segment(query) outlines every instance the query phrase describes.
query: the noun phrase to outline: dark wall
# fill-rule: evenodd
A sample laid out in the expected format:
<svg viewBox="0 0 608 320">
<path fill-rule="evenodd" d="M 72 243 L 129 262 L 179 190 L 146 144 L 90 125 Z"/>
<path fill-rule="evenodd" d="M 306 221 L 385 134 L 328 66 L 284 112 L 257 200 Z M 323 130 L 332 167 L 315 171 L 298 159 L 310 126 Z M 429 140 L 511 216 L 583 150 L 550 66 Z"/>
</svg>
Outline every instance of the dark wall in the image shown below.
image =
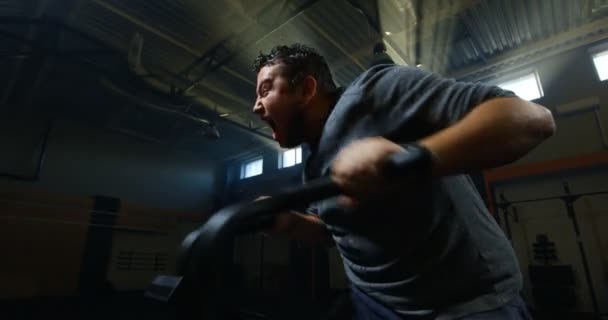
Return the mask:
<svg viewBox="0 0 608 320">
<path fill-rule="evenodd" d="M 98 195 L 119 198 L 124 201 L 147 207 L 202 212 L 208 212 L 212 209 L 216 190 L 216 167 L 214 162 L 204 155 L 175 149 L 168 145 L 161 145 L 120 134 L 109 132 L 69 120 L 59 118 L 53 122 L 48 138 L 44 160 L 37 181 L 20 181 L 4 177 L 0 179 L 0 188 L 11 188 L 11 186 L 29 186 L 47 191 L 87 196 Z M 31 143 L 38 143 L 39 139 L 32 137 L 31 132 L 44 132 L 38 128 L 47 124 L 43 120 L 33 121 L 22 117 L 23 122 L 13 127 L 22 128 L 23 134 L 14 134 L 1 146 L 11 160 L 4 161 L 2 171 L 31 175 L 37 162 L 37 150 Z"/>
<path fill-rule="evenodd" d="M 110 294 L 116 290 L 140 290 L 148 286 L 155 273 L 172 271 L 175 259 L 175 250 L 186 232 L 195 228 L 198 224 L 184 222 L 180 217 L 196 221 L 212 211 L 216 197 L 216 167 L 211 154 L 196 153 L 175 148 L 171 145 L 155 143 L 91 126 L 83 121 L 75 121 L 60 117 L 54 120 L 47 138 L 43 162 L 38 176 L 34 177 L 38 161 L 40 142 L 48 122 L 40 112 L 3 119 L 0 143 L 1 156 L 0 169 L 4 174 L 9 173 L 31 179 L 20 180 L 5 175 L 0 177 L 0 251 L 7 253 L 9 263 L 0 266 L 0 275 L 13 281 L 6 284 L 0 298 L 24 298 L 45 296 Z M 126 269 L 122 261 L 132 252 L 161 258 L 164 264 L 161 268 L 131 268 L 131 261 Z"/>
<path fill-rule="evenodd" d="M 608 290 L 605 279 L 608 270 L 606 262 L 606 240 L 603 236 L 606 224 L 606 196 L 595 196 L 584 196 L 574 202 L 580 235 L 576 234 L 563 203 L 557 200 L 549 201 L 532 201 L 516 204 L 512 208 L 517 208 L 517 215 L 501 216 L 505 233 L 510 234 L 523 273 L 524 285 L 523 295 L 529 305 L 538 308 L 543 308 L 542 298 L 550 294 L 554 299 L 568 301 L 567 295 L 548 291 L 533 280 L 528 267 L 546 263 L 534 258 L 535 238 L 542 234 L 554 241 L 558 259 L 556 264 L 575 268 L 576 293 L 575 302 L 577 311 L 593 312 L 593 306 L 589 286 L 586 279 L 580 251 L 584 247 L 590 276 L 601 313 L 607 312 Z M 605 130 L 608 123 L 608 81 L 599 81 L 589 50 L 600 43 L 567 51 L 521 68 L 521 70 L 537 69 L 545 96 L 536 101 L 552 110 L 557 124 L 557 133 L 515 164 L 531 163 L 570 158 L 586 154 L 597 154 L 608 151 L 608 147 L 602 139 L 602 131 L 598 123 L 602 124 Z M 563 182 L 567 182 L 573 194 L 606 191 L 605 165 L 601 166 L 573 169 L 555 173 L 551 175 L 533 175 L 502 182 L 493 186 L 494 203 L 498 202 L 497 197 L 502 194 L 510 201 L 537 199 L 564 195 Z M 564 114 L 560 112 L 560 106 L 570 104 L 584 106 L 589 103 L 579 101 L 590 98 L 598 104 L 597 108 Z M 581 166 L 578 162 L 569 161 L 572 167 Z"/>
</svg>

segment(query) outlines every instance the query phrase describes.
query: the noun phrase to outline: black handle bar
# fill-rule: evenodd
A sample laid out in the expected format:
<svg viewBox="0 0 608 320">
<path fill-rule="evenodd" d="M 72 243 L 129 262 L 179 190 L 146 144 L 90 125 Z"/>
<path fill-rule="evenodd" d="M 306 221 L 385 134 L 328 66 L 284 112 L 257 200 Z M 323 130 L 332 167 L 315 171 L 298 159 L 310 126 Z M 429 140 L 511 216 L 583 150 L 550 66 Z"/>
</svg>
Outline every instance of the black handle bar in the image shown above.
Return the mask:
<svg viewBox="0 0 608 320">
<path fill-rule="evenodd" d="M 330 178 L 325 177 L 297 187 L 291 188 L 267 198 L 252 202 L 236 204 L 225 208 L 213 215 L 198 229 L 190 233 L 182 242 L 178 255 L 178 273 L 186 278 L 197 279 L 196 274 L 203 271 L 205 266 L 210 263 L 219 256 L 219 250 L 236 235 L 250 231 L 258 230 L 263 227 L 271 225 L 276 214 L 282 211 L 334 196 L 339 195 L 341 190 Z M 404 152 L 393 154 L 385 167 L 385 173 L 388 178 L 392 179 L 418 172 L 428 172 L 431 161 L 431 155 L 426 149 L 419 147 L 413 147 Z"/>
</svg>

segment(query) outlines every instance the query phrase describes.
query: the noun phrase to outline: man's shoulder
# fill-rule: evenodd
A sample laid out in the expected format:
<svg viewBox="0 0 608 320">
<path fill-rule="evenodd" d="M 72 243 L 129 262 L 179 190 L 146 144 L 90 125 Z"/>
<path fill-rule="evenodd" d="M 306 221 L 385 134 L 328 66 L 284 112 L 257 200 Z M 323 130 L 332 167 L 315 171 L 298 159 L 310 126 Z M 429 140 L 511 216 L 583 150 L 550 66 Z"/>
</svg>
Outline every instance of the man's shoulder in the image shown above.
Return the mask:
<svg viewBox="0 0 608 320">
<path fill-rule="evenodd" d="M 411 78 L 416 78 L 426 73 L 425 72 L 416 67 L 392 64 L 380 64 L 382 65 L 377 65 L 368 69 L 355 78 L 347 88 L 356 87 L 365 87 L 378 84 L 380 81 L 385 79 L 394 80 L 397 78 L 402 78 L 406 79 Z"/>
<path fill-rule="evenodd" d="M 359 121 L 364 120 L 373 114 L 378 115 L 374 110 L 378 110 L 385 109 L 385 106 L 393 105 L 394 93 L 398 90 L 393 86 L 399 82 L 410 82 L 417 78 L 418 68 L 391 64 L 373 66 L 365 71 L 356 78 L 347 86 L 342 88 L 342 92 L 327 121 L 324 138 L 330 137 L 334 139 L 339 136 L 351 132 L 356 129 L 362 129 L 357 125 Z"/>
<path fill-rule="evenodd" d="M 375 66 L 365 71 L 358 76 L 347 86 L 342 88 L 342 94 L 336 105 L 336 109 L 338 114 L 349 113 L 355 111 L 365 114 L 371 110 L 353 110 L 353 107 L 359 107 L 363 104 L 368 107 L 380 108 L 384 105 L 394 105 L 395 94 L 402 93 L 422 79 L 424 77 L 429 75 L 429 73 L 414 67 L 391 64 L 384 64 Z M 374 104 L 363 103 L 371 100 Z"/>
</svg>

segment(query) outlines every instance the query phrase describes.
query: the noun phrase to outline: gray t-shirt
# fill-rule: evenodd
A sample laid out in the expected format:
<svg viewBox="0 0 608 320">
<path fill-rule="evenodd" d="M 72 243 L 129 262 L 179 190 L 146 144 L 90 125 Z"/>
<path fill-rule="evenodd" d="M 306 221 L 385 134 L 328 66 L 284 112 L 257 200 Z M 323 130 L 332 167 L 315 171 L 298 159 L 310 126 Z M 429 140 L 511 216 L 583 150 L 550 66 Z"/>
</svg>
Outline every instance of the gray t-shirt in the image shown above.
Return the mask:
<svg viewBox="0 0 608 320">
<path fill-rule="evenodd" d="M 402 315 L 417 315 L 448 319 L 501 306 L 516 296 L 522 287 L 522 279 L 517 260 L 510 244 L 486 208 L 468 175 L 455 175 L 418 181 L 410 187 L 354 210 L 347 210 L 339 206 L 333 198 L 315 204 L 318 214 L 332 234 L 342 258 L 346 274 L 354 286 Z M 331 162 L 341 148 L 358 139 L 374 136 L 382 136 L 400 144 L 416 141 L 448 126 L 465 116 L 475 106 L 493 97 L 513 97 L 514 93 L 492 86 L 458 82 L 416 68 L 381 64 L 365 72 L 346 88 L 334 107 L 324 127 L 318 146 L 312 150 L 304 171 L 304 179 L 308 180 L 328 175 Z"/>
</svg>

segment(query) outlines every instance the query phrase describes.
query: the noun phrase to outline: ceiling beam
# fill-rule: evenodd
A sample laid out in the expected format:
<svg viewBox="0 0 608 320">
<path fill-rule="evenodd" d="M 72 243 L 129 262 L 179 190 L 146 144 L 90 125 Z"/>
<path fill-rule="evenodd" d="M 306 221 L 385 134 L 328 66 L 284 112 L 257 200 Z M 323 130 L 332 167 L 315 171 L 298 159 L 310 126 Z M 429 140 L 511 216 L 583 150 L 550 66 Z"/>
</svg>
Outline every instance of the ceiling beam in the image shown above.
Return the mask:
<svg viewBox="0 0 608 320">
<path fill-rule="evenodd" d="M 346 0 L 349 4 L 352 7 L 364 16 L 369 26 L 374 30 L 377 35 L 381 35 L 381 28 L 379 19 L 378 6 L 377 1 L 378 0 L 374 1 L 373 0 L 375 9 L 374 16 L 372 16 L 365 11 L 363 7 L 361 7 L 357 0 Z"/>
<path fill-rule="evenodd" d="M 258 43 L 293 19 L 298 16 L 319 0 L 309 0 L 299 6 L 283 17 L 279 17 L 270 26 L 265 28 L 267 30 L 265 35 L 259 39 L 253 40 L 249 40 L 249 33 L 252 28 L 247 28 L 245 32 L 235 35 L 225 39 L 208 51 L 201 55 L 182 71 L 178 73 L 182 77 L 188 77 L 190 71 L 197 68 L 203 64 L 202 70 L 199 70 L 196 80 L 194 80 L 194 84 L 199 82 L 211 73 L 224 66 L 237 56 L 241 52 L 253 45 Z M 186 91 L 193 87 L 191 85 Z M 234 45 L 227 45 L 231 43 Z M 254 85 L 253 82 L 249 82 Z"/>
<path fill-rule="evenodd" d="M 194 57 L 198 57 L 204 54 L 203 52 L 165 33 L 161 30 L 132 15 L 127 13 L 120 9 L 102 0 L 91 0 L 96 4 L 109 11 L 123 18 L 137 26 L 151 33 L 183 50 L 187 53 Z M 243 81 L 251 85 L 254 85 L 252 81 L 226 66 L 222 65 L 221 69 Z"/>
<path fill-rule="evenodd" d="M 200 51 L 196 49 L 191 46 L 184 43 L 165 33 L 159 29 L 130 14 L 129 14 L 118 8 L 113 5 L 101 0 L 91 0 L 96 4 L 105 9 L 121 17 L 143 29 L 149 32 L 182 49 L 192 55 L 197 56 L 200 54 Z"/>
<path fill-rule="evenodd" d="M 363 59 L 367 55 L 372 55 L 375 43 L 371 43 L 369 44 L 364 44 L 355 51 L 349 54 L 354 58 L 359 61 Z M 328 61 L 330 69 L 335 73 L 342 69 L 352 65 L 353 63 L 351 58 L 347 56 L 343 57 L 333 63 Z"/>
<path fill-rule="evenodd" d="M 416 24 L 421 24 L 422 20 L 431 30 L 439 22 L 457 15 L 465 10 L 470 8 L 478 4 L 481 0 L 462 0 L 454 2 L 450 5 L 439 8 L 435 6 L 422 6 L 420 16 L 416 17 L 418 23 Z M 406 28 L 405 32 L 406 31 L 413 31 L 417 26 L 413 24 Z M 424 2 L 420 1 L 420 3 L 430 3 L 428 2 Z"/>
<path fill-rule="evenodd" d="M 330 35 L 321 28 L 313 21 L 307 16 L 303 15 L 302 17 L 303 21 L 311 27 L 318 33 L 333 45 L 363 71 L 367 69 L 364 65 L 339 43 Z"/>
<path fill-rule="evenodd" d="M 400 30 L 389 30 L 395 35 L 386 38 L 391 39 L 389 42 L 394 48 L 396 52 L 403 52 L 410 56 L 410 62 L 406 57 L 399 54 L 401 60 L 409 62 L 410 64 L 421 63 L 421 57 L 423 49 L 423 44 L 427 42 L 426 49 L 429 41 L 433 42 L 436 36 L 436 25 L 440 22 L 454 17 L 466 10 L 478 4 L 481 0 L 466 0 L 454 1 L 449 5 L 438 7 L 438 1 L 430 1 L 394 0 L 391 5 L 397 10 L 401 12 L 408 12 L 412 22 L 407 24 Z M 402 49 L 392 38 L 398 35 L 403 35 L 406 41 Z M 382 23 L 382 10 L 380 17 Z"/>
<path fill-rule="evenodd" d="M 203 80 L 203 81 L 198 84 L 200 84 L 207 89 L 233 101 L 245 107 L 248 107 L 253 106 L 253 101 L 248 101 L 238 96 L 215 85 L 211 82 L 207 80 Z"/>
</svg>

